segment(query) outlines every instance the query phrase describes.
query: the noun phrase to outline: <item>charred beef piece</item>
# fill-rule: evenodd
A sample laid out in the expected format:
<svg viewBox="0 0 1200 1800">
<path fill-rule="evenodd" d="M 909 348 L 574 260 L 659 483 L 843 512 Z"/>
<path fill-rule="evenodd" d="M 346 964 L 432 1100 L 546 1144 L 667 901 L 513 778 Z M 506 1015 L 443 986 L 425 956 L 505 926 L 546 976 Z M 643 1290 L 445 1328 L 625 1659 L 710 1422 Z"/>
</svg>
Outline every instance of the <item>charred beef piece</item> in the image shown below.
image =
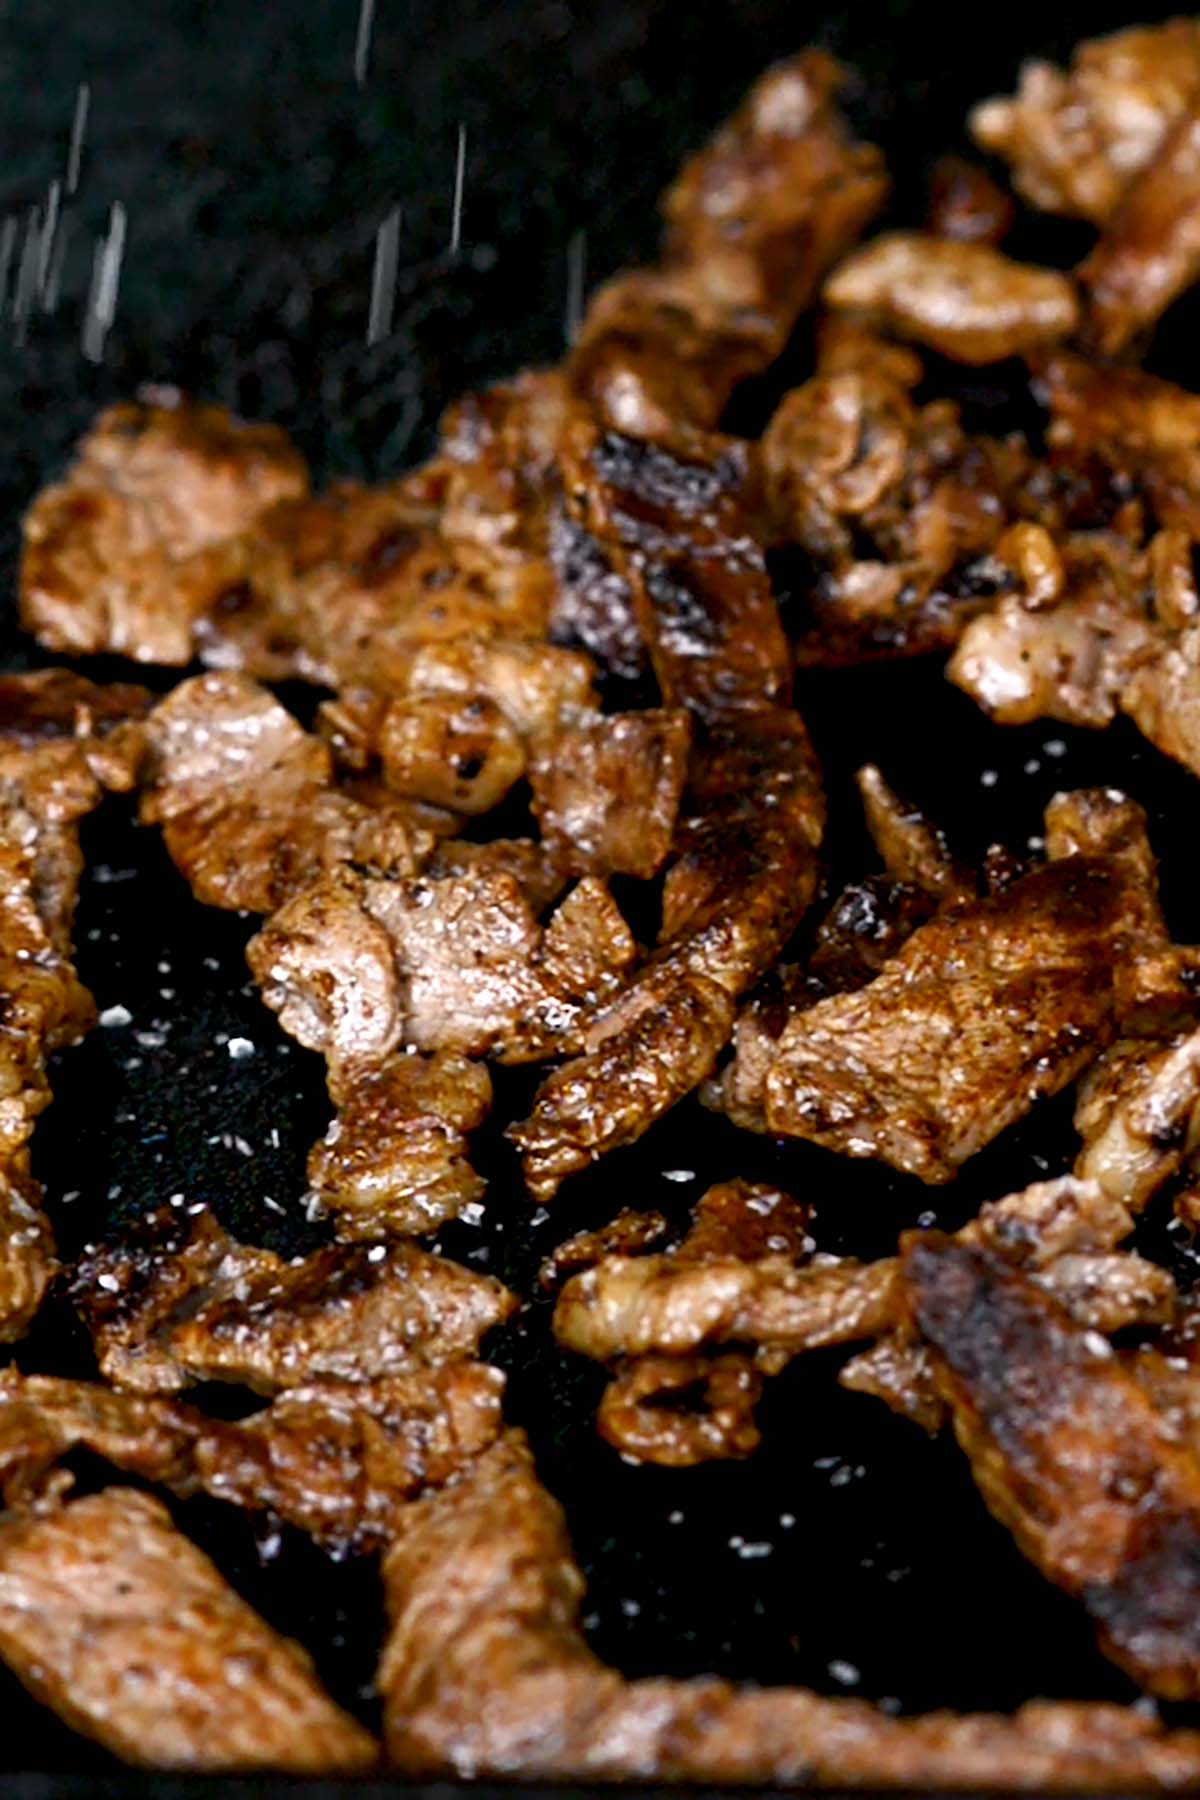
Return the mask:
<svg viewBox="0 0 1200 1800">
<path fill-rule="evenodd" d="M 1167 1698 L 1191 1699 L 1200 1691 L 1197 1589 L 1200 1567 L 1200 1464 L 1157 1412 L 1144 1389 L 1105 1343 L 1074 1321 L 1053 1298 L 986 1252 L 929 1235 L 907 1240 L 904 1257 L 905 1284 L 917 1326 L 933 1350 L 937 1383 L 952 1412 L 956 1432 L 989 1508 L 1012 1530 L 1020 1547 L 1047 1577 L 1083 1601 L 1097 1628 L 1102 1648 L 1144 1687 Z"/>
<path fill-rule="evenodd" d="M 898 1720 L 861 1701 L 824 1698 L 803 1689 L 739 1690 L 719 1680 L 628 1682 L 590 1653 L 578 1624 L 584 1584 L 571 1552 L 560 1507 L 538 1481 L 522 1434 L 511 1432 L 456 1481 L 416 1502 L 383 1564 L 391 1629 L 379 1670 L 388 1755 L 406 1775 L 626 1778 L 906 1787 L 1038 1785 L 1045 1788 L 1115 1790 L 1131 1785 L 1184 1786 L 1200 1773 L 1200 1733 L 1170 1731 L 1120 1706 L 1034 1703 L 1010 1718 L 943 1713 Z"/>
<path fill-rule="evenodd" d="M 388 1246 L 332 1246 L 291 1262 L 231 1240 L 206 1211 L 182 1215 L 165 1208 L 147 1218 L 120 1243 L 86 1254 L 74 1268 L 69 1289 L 93 1335 L 101 1371 L 115 1385 L 143 1393 L 174 1393 L 193 1380 L 229 1380 L 267 1394 L 324 1379 L 368 1381 L 424 1363 L 473 1354 L 486 1332 L 509 1315 L 516 1300 L 499 1282 L 407 1244 Z"/>
<path fill-rule="evenodd" d="M 159 1769 L 226 1771 L 265 1769 L 313 1774 L 362 1772 L 377 1761 L 377 1746 L 365 1729 L 334 1705 L 318 1683 L 309 1658 L 297 1644 L 281 1637 L 231 1589 L 211 1562 L 173 1526 L 163 1505 L 139 1491 L 111 1488 L 38 1518 L 10 1516 L 0 1521 L 0 1654 L 31 1692 L 64 1720 L 131 1763 Z"/>
</svg>

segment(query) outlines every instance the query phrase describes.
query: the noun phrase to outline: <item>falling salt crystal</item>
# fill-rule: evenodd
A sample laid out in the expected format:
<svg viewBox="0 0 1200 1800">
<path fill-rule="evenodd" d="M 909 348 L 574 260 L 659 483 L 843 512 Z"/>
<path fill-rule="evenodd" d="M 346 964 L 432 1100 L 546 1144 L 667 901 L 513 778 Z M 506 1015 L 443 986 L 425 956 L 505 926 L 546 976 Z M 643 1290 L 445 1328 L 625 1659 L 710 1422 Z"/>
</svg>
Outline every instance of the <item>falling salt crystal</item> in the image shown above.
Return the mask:
<svg viewBox="0 0 1200 1800">
<path fill-rule="evenodd" d="M 118 1003 L 102 1010 L 99 1015 L 99 1023 L 103 1028 L 128 1026 L 132 1020 L 132 1013 L 122 1004 Z"/>
<path fill-rule="evenodd" d="M 92 281 L 84 322 L 81 341 L 83 353 L 91 362 L 102 361 L 105 340 L 115 320 L 122 261 L 124 253 L 127 226 L 125 207 L 115 200 L 111 207 L 108 231 L 104 239 L 98 241 L 95 250 Z"/>
<path fill-rule="evenodd" d="M 106 1273 L 98 1276 L 97 1280 L 100 1287 L 109 1292 L 118 1292 L 120 1288 L 120 1282 L 116 1276 Z"/>
<path fill-rule="evenodd" d="M 356 82 L 360 87 L 365 84 L 369 67 L 375 8 L 374 0 L 361 0 L 354 52 L 354 71 Z"/>
<path fill-rule="evenodd" d="M 749 1560 L 762 1558 L 772 1554 L 774 1546 L 768 1542 L 755 1542 L 751 1543 L 743 1543 L 739 1548 L 737 1554 L 744 1560 Z"/>
<path fill-rule="evenodd" d="M 793 1528 L 796 1522 L 795 1515 L 791 1513 L 782 1513 L 779 1517 L 779 1522 L 782 1528 L 788 1529 Z"/>
<path fill-rule="evenodd" d="M 633 1618 L 639 1616 L 641 1609 L 640 1604 L 635 1600 L 631 1598 L 623 1598 L 620 1603 L 621 1611 L 626 1617 Z"/>
<path fill-rule="evenodd" d="M 1046 741 L 1043 747 L 1044 753 L 1051 757 L 1060 758 L 1065 757 L 1067 753 L 1067 744 L 1062 740 L 1057 738 Z"/>
<path fill-rule="evenodd" d="M 984 769 L 979 776 L 980 784 L 988 788 L 994 787 L 997 783 L 999 778 L 997 770 L 992 769 Z"/>
<path fill-rule="evenodd" d="M 467 137 L 465 124 L 460 123 L 458 128 L 449 252 L 452 257 L 457 256 L 461 245 Z"/>
<path fill-rule="evenodd" d="M 566 297 L 564 317 L 564 336 L 568 346 L 575 343 L 583 319 L 586 272 L 586 232 L 579 228 L 568 240 L 566 252 Z"/>
<path fill-rule="evenodd" d="M 367 1253 L 367 1261 L 374 1264 L 384 1261 L 386 1254 L 386 1247 L 383 1245 L 375 1245 Z"/>
<path fill-rule="evenodd" d="M 682 1510 L 677 1509 L 668 1514 L 668 1523 L 675 1525 L 681 1524 L 685 1516 Z"/>
<path fill-rule="evenodd" d="M 850 1662 L 839 1659 L 835 1659 L 827 1665 L 829 1673 L 835 1681 L 844 1686 L 856 1686 L 860 1681 L 861 1677 L 859 1669 Z"/>
<path fill-rule="evenodd" d="M 236 1061 L 246 1060 L 254 1056 L 256 1048 L 252 1040 L 242 1037 L 236 1036 L 229 1039 L 227 1047 L 229 1056 Z"/>
<path fill-rule="evenodd" d="M 65 1204 L 69 1204 L 77 1200 L 80 1196 L 81 1190 L 71 1190 L 61 1195 L 61 1203 Z"/>
<path fill-rule="evenodd" d="M 480 1202 L 470 1202 L 464 1206 L 459 1216 L 464 1222 L 477 1227 L 481 1224 L 485 1214 L 485 1207 Z"/>
<path fill-rule="evenodd" d="M 285 1207 L 271 1196 L 267 1194 L 262 1194 L 261 1198 L 263 1205 L 269 1209 L 281 1215 L 285 1214 Z"/>
<path fill-rule="evenodd" d="M 253 1157 L 255 1153 L 254 1149 L 244 1137 L 235 1134 L 232 1139 L 232 1146 L 238 1150 L 240 1154 L 248 1158 Z"/>
<path fill-rule="evenodd" d="M 386 217 L 378 228 L 368 313 L 367 344 L 372 345 L 389 336 L 392 328 L 402 209 L 396 206 Z"/>
<path fill-rule="evenodd" d="M 265 1564 L 274 1560 L 278 1555 L 282 1546 L 282 1534 L 277 1528 L 269 1531 L 258 1539 L 257 1548 L 260 1561 Z"/>
<path fill-rule="evenodd" d="M 542 1207 L 538 1207 L 530 1217 L 530 1223 L 533 1228 L 537 1228 L 545 1224 L 551 1216 L 549 1211 Z"/>
<path fill-rule="evenodd" d="M 687 1169 L 673 1169 L 662 1171 L 662 1179 L 676 1183 L 684 1183 L 692 1181 L 696 1178 L 695 1170 Z"/>
<path fill-rule="evenodd" d="M 918 1216 L 917 1221 L 918 1228 L 929 1229 L 936 1225 L 937 1219 L 936 1213 L 930 1210 L 922 1211 Z"/>
<path fill-rule="evenodd" d="M 78 87 L 69 143 L 66 170 L 66 192 L 73 195 L 78 186 L 90 104 L 90 84 L 82 81 Z"/>
<path fill-rule="evenodd" d="M 1094 1330 L 1090 1330 L 1084 1333 L 1083 1341 L 1090 1354 L 1099 1359 L 1110 1359 L 1113 1355 L 1113 1351 L 1111 1346 L 1101 1333 Z"/>
</svg>

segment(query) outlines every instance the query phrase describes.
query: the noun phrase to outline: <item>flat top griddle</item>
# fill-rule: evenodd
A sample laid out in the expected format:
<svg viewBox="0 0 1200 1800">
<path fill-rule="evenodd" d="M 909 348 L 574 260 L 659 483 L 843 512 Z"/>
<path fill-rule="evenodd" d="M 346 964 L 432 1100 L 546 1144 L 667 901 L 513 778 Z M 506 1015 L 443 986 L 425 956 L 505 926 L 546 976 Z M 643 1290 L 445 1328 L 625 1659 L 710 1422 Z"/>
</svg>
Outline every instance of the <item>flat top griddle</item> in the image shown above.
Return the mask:
<svg viewBox="0 0 1200 1800">
<path fill-rule="evenodd" d="M 973 98 L 1010 87 L 1020 59 L 1129 22 L 1125 8 L 949 10 L 912 0 L 811 13 L 776 0 L 605 5 L 378 2 L 367 82 L 353 75 L 358 6 L 286 0 L 253 10 L 238 0 L 116 0 L 105 8 L 28 0 L 0 21 L 0 214 L 24 219 L 62 168 L 79 82 L 90 84 L 90 119 L 56 310 L 0 323 L 0 655 L 14 668 L 46 660 L 16 634 L 13 599 L 18 516 L 101 404 L 146 380 L 167 381 L 288 428 L 320 474 L 387 475 L 427 453 L 440 408 L 464 389 L 562 353 L 570 240 L 582 230 L 591 278 L 651 250 L 655 199 L 681 154 L 706 135 L 763 65 L 813 39 L 863 72 L 849 102 L 858 126 L 883 144 L 896 178 L 895 212 L 916 221 L 931 156 L 962 145 L 962 117 Z M 588 1633 L 598 1652 L 632 1675 L 712 1673 L 869 1696 L 894 1709 L 1008 1708 L 1031 1695 L 1129 1699 L 1134 1690 L 1096 1651 L 1082 1610 L 1044 1584 L 985 1513 L 960 1453 L 834 1385 L 838 1356 L 805 1357 L 766 1389 L 763 1448 L 750 1462 L 673 1472 L 625 1467 L 592 1427 L 602 1372 L 554 1349 L 546 1299 L 533 1298 L 493 1349 L 510 1376 L 509 1413 L 530 1431 L 546 1481 L 564 1499 L 589 1587 Z M 54 1068 L 56 1104 L 36 1130 L 35 1164 L 65 1257 L 175 1192 L 206 1203 L 238 1234 L 292 1253 L 322 1238 L 302 1209 L 304 1155 L 329 1113 L 320 1060 L 283 1038 L 248 978 L 242 952 L 255 923 L 197 906 L 150 831 L 118 800 L 89 822 L 77 937 L 79 970 L 110 1020 Z M 873 866 L 851 779 L 865 759 L 934 815 L 967 858 L 997 841 L 1023 848 L 1057 787 L 1120 785 L 1148 807 L 1174 935 L 1200 941 L 1194 847 L 1200 787 L 1122 724 L 1105 733 L 991 727 L 930 661 L 801 676 L 796 696 L 828 771 L 830 887 Z M 498 1129 L 480 1136 L 478 1161 L 492 1181 L 481 1223 L 443 1229 L 441 1248 L 533 1295 L 537 1263 L 558 1240 L 633 1203 L 683 1217 L 707 1184 L 735 1174 L 776 1181 L 815 1203 L 821 1248 L 876 1256 L 916 1222 L 955 1227 L 987 1199 L 1069 1166 L 1071 1095 L 1043 1105 L 941 1190 L 804 1145 L 777 1148 L 686 1102 L 637 1145 L 568 1185 L 550 1211 L 532 1209 Z M 383 1621 L 374 1573 L 199 1500 L 178 1508 L 180 1519 L 271 1621 L 307 1642 L 335 1696 L 372 1719 L 370 1679 Z M 0 1793 L 142 1792 L 182 1796 L 208 1787 L 121 1772 L 0 1676 Z M 128 234 L 117 317 L 99 365 L 78 348 L 94 246 L 116 199 L 127 209 Z M 929 391 L 956 392 L 983 429 L 1032 423 L 1016 377 L 933 369 Z M 393 334 L 365 345 L 375 230 L 393 206 L 404 209 Z M 15 1356 L 21 1367 L 87 1374 L 91 1352 L 67 1310 L 51 1302 Z M 1184 302 L 1160 330 L 1152 363 L 1187 381 L 1197 314 Z M 779 377 L 737 397 L 735 424 L 754 430 L 783 386 L 806 373 L 803 327 Z M 1015 248 L 1066 265 L 1080 249 L 1075 226 L 1035 220 Z M 1200 1263 L 1154 1213 L 1140 1241 L 1190 1282 Z M 462 248 L 447 253 L 458 125 L 468 141 Z M 523 1111 L 532 1072 L 499 1071 L 497 1123 Z M 128 674 L 127 665 L 91 663 L 88 674 Z M 314 695 L 284 691 L 303 718 Z"/>
</svg>

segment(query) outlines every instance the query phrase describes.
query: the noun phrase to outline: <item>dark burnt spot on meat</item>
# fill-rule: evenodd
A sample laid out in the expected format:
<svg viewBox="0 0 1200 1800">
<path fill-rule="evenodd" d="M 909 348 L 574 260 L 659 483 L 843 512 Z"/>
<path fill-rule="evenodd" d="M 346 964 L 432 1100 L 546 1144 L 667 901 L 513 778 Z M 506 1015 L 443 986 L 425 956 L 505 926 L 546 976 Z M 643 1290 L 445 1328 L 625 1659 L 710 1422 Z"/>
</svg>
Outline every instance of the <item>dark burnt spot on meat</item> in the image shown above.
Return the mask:
<svg viewBox="0 0 1200 1800">
<path fill-rule="evenodd" d="M 696 657 L 720 642 L 720 627 L 708 609 L 705 596 L 687 583 L 678 569 L 669 573 L 660 566 L 646 571 L 645 580 L 647 589 L 655 608 L 659 630 L 672 655 Z"/>
<path fill-rule="evenodd" d="M 364 587 L 382 586 L 399 571 L 407 559 L 423 546 L 422 534 L 411 528 L 397 527 L 380 534 L 368 548 L 358 566 L 358 577 Z"/>
<path fill-rule="evenodd" d="M 592 452 L 592 461 L 599 478 L 622 497 L 622 505 L 635 515 L 651 520 L 664 515 L 693 520 L 710 511 L 722 496 L 737 491 L 745 477 L 738 458 L 730 451 L 705 462 L 689 460 L 664 448 L 612 432 L 601 434 Z"/>
</svg>

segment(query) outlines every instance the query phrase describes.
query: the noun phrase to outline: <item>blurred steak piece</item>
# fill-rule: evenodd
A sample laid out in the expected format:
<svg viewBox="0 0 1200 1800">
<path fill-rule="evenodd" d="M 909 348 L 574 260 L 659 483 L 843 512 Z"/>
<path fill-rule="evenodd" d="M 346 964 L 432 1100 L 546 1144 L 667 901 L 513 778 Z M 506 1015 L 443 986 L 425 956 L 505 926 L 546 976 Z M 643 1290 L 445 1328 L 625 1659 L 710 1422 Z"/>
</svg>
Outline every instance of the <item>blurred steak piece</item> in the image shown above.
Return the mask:
<svg viewBox="0 0 1200 1800">
<path fill-rule="evenodd" d="M 237 568 L 229 546 L 275 502 L 305 495 L 309 481 L 302 459 L 276 427 L 248 425 L 219 408 L 191 404 L 169 390 L 150 390 L 142 401 L 108 408 L 79 445 L 76 461 L 64 480 L 43 490 L 27 514 L 20 580 L 22 623 L 48 648 L 77 655 L 108 650 L 144 661 L 182 665 L 193 658 L 195 624 Z"/>
<path fill-rule="evenodd" d="M 1118 1792 L 1132 1786 L 1184 1787 L 1200 1778 L 1200 1733 L 1169 1730 L 1127 1707 L 1073 1703 L 1032 1703 L 1011 1717 L 939 1713 L 897 1720 L 863 1701 L 825 1698 L 800 1688 L 737 1689 L 719 1679 L 626 1681 L 588 1650 L 578 1622 L 585 1583 L 573 1559 L 561 1510 L 537 1479 L 523 1434 L 512 1432 L 474 1462 L 463 1476 L 416 1502 L 383 1562 L 391 1629 L 377 1679 L 384 1698 L 386 1751 L 399 1770 L 410 1777 L 434 1775 L 790 1783 L 833 1786 L 1081 1789 Z"/>
<path fill-rule="evenodd" d="M 918 232 L 895 232 L 876 238 L 847 257 L 825 281 L 823 296 L 833 310 L 858 314 L 959 362 L 975 365 L 995 362 L 1071 336 L 1079 322 L 1079 303 L 1070 279 L 1061 273 L 1015 262 L 987 243 L 946 240 Z"/>
<path fill-rule="evenodd" d="M 1200 109 L 1200 92 L 1196 94 L 1193 107 L 1172 126 L 1153 161 L 1135 177 L 1104 229 L 1100 240 L 1078 272 L 1086 294 L 1088 338 L 1103 355 L 1115 354 L 1156 323 L 1169 304 L 1193 284 L 1200 271 Z"/>
<path fill-rule="evenodd" d="M 984 1498 L 1043 1574 L 1083 1602 L 1099 1631 L 1101 1647 L 1147 1690 L 1171 1699 L 1195 1699 L 1200 1687 L 1200 1462 L 1157 1412 L 1147 1394 L 1106 1343 L 1075 1322 L 1053 1298 L 986 1252 L 928 1234 L 906 1240 L 903 1274 L 916 1325 L 933 1349 L 936 1377 Z"/>
<path fill-rule="evenodd" d="M 174 1393 L 193 1380 L 230 1380 L 266 1394 L 328 1378 L 364 1382 L 424 1363 L 473 1354 L 487 1331 L 510 1315 L 517 1302 L 499 1282 L 409 1245 L 328 1247 L 293 1262 L 231 1240 L 206 1210 L 183 1216 L 164 1207 L 128 1231 L 122 1241 L 87 1254 L 75 1265 L 69 1289 L 93 1335 L 101 1371 L 115 1385 L 143 1393 Z"/>
<path fill-rule="evenodd" d="M 227 1584 L 212 1563 L 173 1526 L 163 1505 L 139 1491 L 110 1488 L 40 1518 L 10 1516 L 0 1522 L 0 1654 L 33 1695 L 71 1725 L 130 1763 L 150 1768 L 233 1772 L 253 1769 L 324 1775 L 361 1772 L 376 1762 L 377 1747 L 369 1734 L 330 1700 L 318 1683 L 306 1652 L 268 1626 Z"/>
<path fill-rule="evenodd" d="M 1194 19 L 1179 18 L 1151 28 L 1139 27 L 1079 44 L 1067 74 L 1038 59 L 1024 64 L 1016 97 L 990 100 L 974 108 L 969 124 L 977 144 L 1011 163 L 1017 188 L 1037 208 L 1105 223 L 1133 182 L 1158 154 L 1172 126 L 1190 106 L 1200 100 L 1200 29 Z"/>
<path fill-rule="evenodd" d="M 691 739 L 690 715 L 682 710 L 652 709 L 600 717 L 563 731 L 545 743 L 531 765 L 532 806 L 551 858 L 569 874 L 624 874 L 648 880 L 658 872 L 671 850 L 685 778 Z"/>
</svg>

